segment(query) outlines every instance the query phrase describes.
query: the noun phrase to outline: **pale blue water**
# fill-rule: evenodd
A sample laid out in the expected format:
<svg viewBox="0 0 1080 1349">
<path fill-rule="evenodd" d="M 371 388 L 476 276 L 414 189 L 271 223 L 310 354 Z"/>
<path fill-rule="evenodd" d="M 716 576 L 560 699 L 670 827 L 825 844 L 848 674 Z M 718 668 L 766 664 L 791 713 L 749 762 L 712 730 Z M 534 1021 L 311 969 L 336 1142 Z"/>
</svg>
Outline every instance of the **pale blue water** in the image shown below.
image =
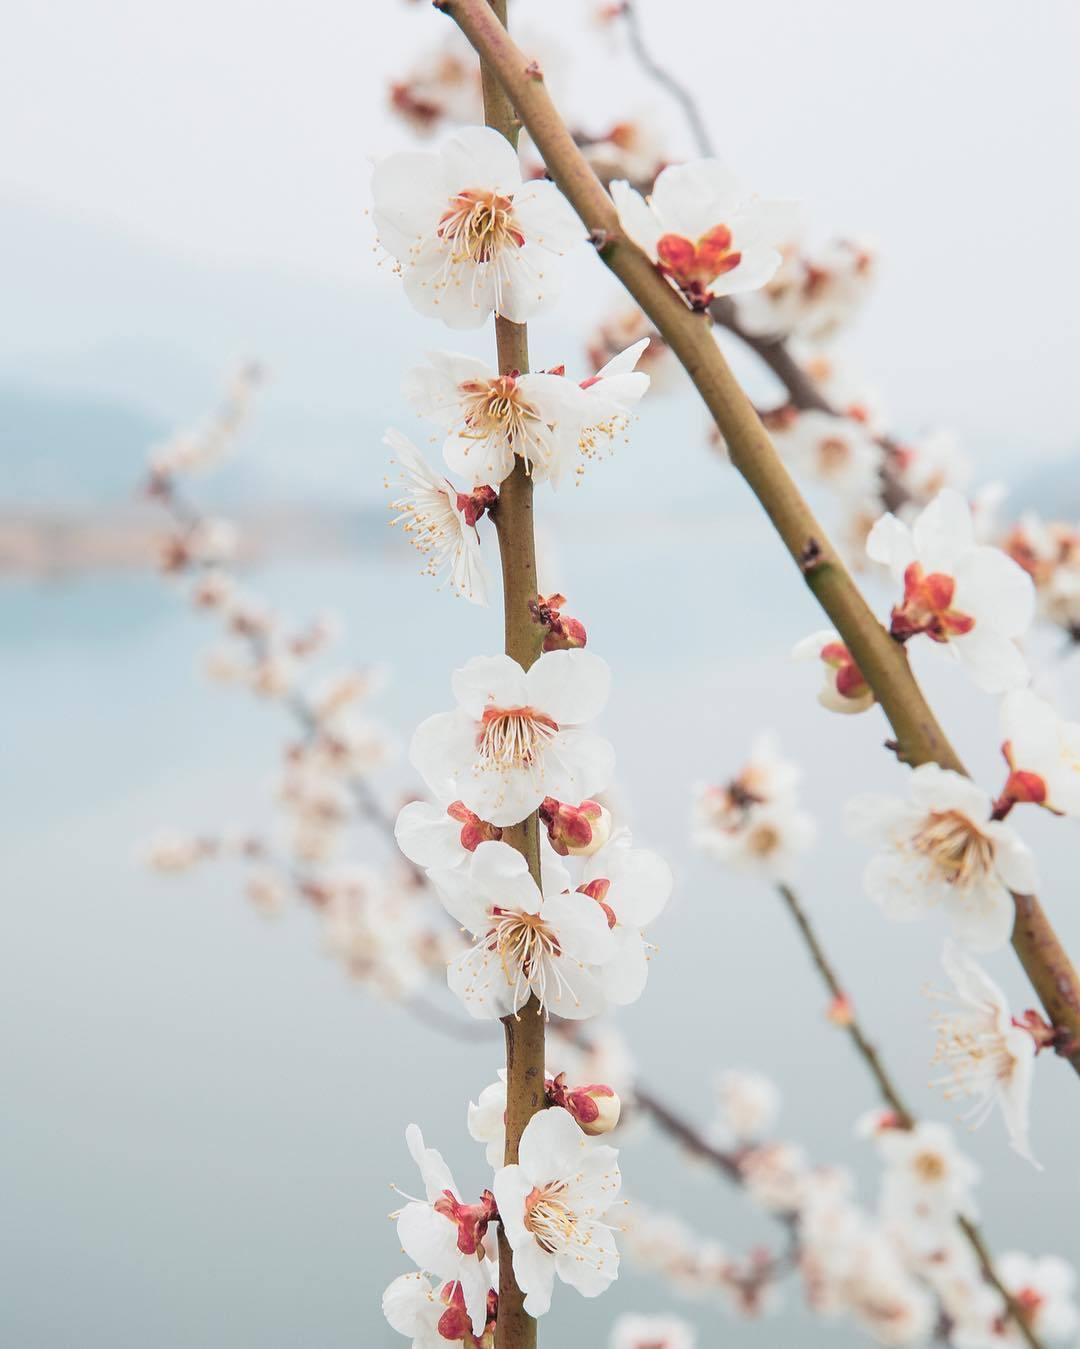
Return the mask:
<svg viewBox="0 0 1080 1349">
<path fill-rule="evenodd" d="M 494 1076 L 502 1048 L 442 1041 L 403 1012 L 349 986 L 317 949 L 315 929 L 301 912 L 269 926 L 250 913 L 224 870 L 169 880 L 145 875 L 132 860 L 134 846 L 159 826 L 266 822 L 283 715 L 192 675 L 210 629 L 151 577 L 96 576 L 54 585 L 8 585 L 0 596 L 6 710 L 4 943 L 0 947 L 4 1165 L 0 1344 L 18 1349 L 291 1349 L 401 1344 L 378 1315 L 380 1289 L 405 1266 L 389 1222 L 390 1181 L 415 1184 L 401 1131 L 415 1119 L 468 1188 L 483 1184 L 483 1160 L 465 1132 L 464 1103 Z M 903 774 L 878 747 L 885 731 L 877 716 L 832 720 L 813 703 L 814 674 L 787 668 L 789 645 L 819 620 L 740 483 L 716 465 L 709 497 L 653 486 L 628 523 L 592 518 L 587 489 L 568 499 L 557 544 L 563 586 L 616 675 L 606 729 L 615 742 L 637 836 L 668 854 L 679 878 L 645 997 L 620 1019 L 650 1080 L 704 1122 L 713 1071 L 749 1065 L 775 1075 L 786 1089 L 781 1128 L 822 1160 L 855 1160 L 869 1197 L 874 1168 L 851 1140 L 851 1122 L 874 1098 L 860 1065 L 821 1016 L 823 997 L 785 916 L 767 891 L 719 873 L 686 848 L 688 784 L 735 768 L 757 728 L 771 724 L 806 767 L 808 802 L 823 824 L 802 888 L 857 1002 L 919 1107 L 928 1106 L 929 1008 L 918 988 L 935 975 L 939 929 L 889 926 L 859 896 L 860 851 L 836 832 L 842 797 L 857 786 L 902 786 Z M 449 671 L 474 651 L 497 648 L 498 613 L 469 608 L 416 577 L 412 556 L 380 531 L 339 564 L 275 564 L 251 581 L 297 617 L 329 603 L 349 621 L 346 657 L 388 660 L 396 674 L 378 706 L 404 739 L 418 718 L 447 704 Z M 1007 1150 L 996 1119 L 970 1142 L 986 1173 L 981 1197 L 993 1243 L 1075 1254 L 1077 1086 L 1061 1064 L 1039 1063 L 1033 1143 L 1047 1170 L 1037 1174 Z M 617 1311 L 677 1308 L 703 1328 L 703 1345 L 842 1344 L 856 1337 L 791 1309 L 780 1321 L 734 1325 L 716 1306 L 691 1304 L 630 1269 L 609 1296 L 588 1304 L 564 1289 L 544 1329 L 547 1345 L 601 1345 Z M 626 1188 L 654 1205 L 675 1209 L 735 1251 L 771 1234 L 719 1178 L 683 1164 L 667 1141 L 644 1131 L 624 1148 Z M 1072 825 L 1036 819 L 1027 833 L 1043 848 L 1046 898 L 1066 938 L 1080 950 Z M 947 716 L 963 718 L 971 758 L 993 766 L 992 708 L 951 670 L 931 682 Z M 1017 997 L 1024 988 L 1006 951 L 991 967 Z"/>
</svg>

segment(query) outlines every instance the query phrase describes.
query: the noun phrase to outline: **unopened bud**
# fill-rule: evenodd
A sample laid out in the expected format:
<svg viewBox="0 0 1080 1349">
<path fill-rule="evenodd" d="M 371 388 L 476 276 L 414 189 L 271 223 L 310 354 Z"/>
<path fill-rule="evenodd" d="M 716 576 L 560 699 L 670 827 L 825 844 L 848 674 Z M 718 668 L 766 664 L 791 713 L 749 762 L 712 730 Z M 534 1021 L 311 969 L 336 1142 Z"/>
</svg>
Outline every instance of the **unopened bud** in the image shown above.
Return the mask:
<svg viewBox="0 0 1080 1349">
<path fill-rule="evenodd" d="M 587 634 L 584 624 L 574 618 L 562 614 L 561 610 L 567 599 L 560 594 L 540 596 L 529 604 L 530 612 L 535 622 L 547 629 L 542 648 L 544 652 L 583 648 L 587 643 Z"/>
<path fill-rule="evenodd" d="M 547 796 L 539 808 L 540 817 L 546 828 L 553 848 L 561 856 L 590 856 L 599 850 L 610 838 L 612 827 L 611 814 L 598 801 L 586 800 L 576 807 Z"/>
<path fill-rule="evenodd" d="M 832 999 L 826 1011 L 826 1017 L 832 1024 L 842 1028 L 848 1028 L 854 1023 L 854 1011 L 852 1003 L 847 994 L 841 992 Z"/>
<path fill-rule="evenodd" d="M 598 1136 L 611 1131 L 618 1123 L 621 1110 L 621 1099 L 611 1087 L 603 1084 L 593 1084 L 577 1087 L 567 1087 L 564 1073 L 547 1082 L 546 1093 L 550 1103 L 564 1108 L 573 1116 L 584 1133 L 590 1136 Z"/>
<path fill-rule="evenodd" d="M 470 493 L 457 493 L 457 508 L 462 514 L 467 526 L 475 526 L 485 512 L 490 512 L 498 500 L 498 495 L 491 486 L 485 485 L 476 488 Z"/>
<path fill-rule="evenodd" d="M 465 850 L 472 852 L 484 841 L 499 841 L 502 837 L 502 829 L 482 820 L 460 801 L 456 801 L 447 806 L 447 815 L 461 823 L 460 839 L 461 845 Z"/>
</svg>

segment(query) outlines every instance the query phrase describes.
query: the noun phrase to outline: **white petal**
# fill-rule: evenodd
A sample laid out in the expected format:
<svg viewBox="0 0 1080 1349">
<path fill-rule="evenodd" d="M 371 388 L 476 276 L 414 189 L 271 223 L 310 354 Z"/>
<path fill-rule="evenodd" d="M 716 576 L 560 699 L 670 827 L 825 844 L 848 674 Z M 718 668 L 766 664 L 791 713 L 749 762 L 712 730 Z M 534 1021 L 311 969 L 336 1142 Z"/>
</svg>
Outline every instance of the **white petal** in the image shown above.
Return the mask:
<svg viewBox="0 0 1080 1349">
<path fill-rule="evenodd" d="M 473 189 L 492 190 L 512 197 L 522 183 L 517 151 L 498 131 L 482 126 L 470 126 L 459 129 L 444 142 L 440 149 L 444 182 L 451 192 Z"/>
<path fill-rule="evenodd" d="M 600 964 L 611 957 L 613 948 L 613 936 L 604 912 L 596 901 L 585 895 L 573 892 L 565 895 L 552 895 L 544 900 L 543 915 L 557 933 L 561 949 L 567 958 L 587 964 Z"/>
<path fill-rule="evenodd" d="M 533 1116 L 523 1132 L 519 1144 L 518 1163 L 523 1174 L 534 1186 L 568 1178 L 576 1172 L 588 1143 L 580 1128 L 568 1111 L 559 1107 L 551 1107 Z"/>
<path fill-rule="evenodd" d="M 1034 618 L 1035 594 L 1032 578 L 1011 558 L 998 548 L 986 546 L 975 548 L 956 562 L 953 573 L 957 583 L 953 606 L 962 612 L 974 614 L 979 622 L 989 623 L 998 631 L 1010 637 L 1019 637 L 1028 630 Z"/>
<path fill-rule="evenodd" d="M 869 559 L 887 566 L 899 579 L 902 575 L 915 556 L 914 540 L 908 527 L 889 512 L 876 521 L 866 539 L 866 552 Z"/>
<path fill-rule="evenodd" d="M 484 841 L 474 851 L 470 871 L 470 882 L 479 892 L 502 908 L 512 908 L 522 912 L 537 913 L 541 910 L 541 894 L 530 874 L 524 856 L 508 844 L 500 841 Z"/>
<path fill-rule="evenodd" d="M 917 517 L 912 532 L 917 556 L 927 571 L 943 571 L 953 575 L 953 564 L 974 546 L 974 532 L 970 508 L 964 497 L 953 489 L 945 487 Z"/>
<path fill-rule="evenodd" d="M 528 702 L 546 713 L 561 725 L 581 725 L 598 715 L 607 701 L 611 679 L 610 669 L 603 658 L 581 649 L 549 652 L 541 655 L 526 675 Z"/>
<path fill-rule="evenodd" d="M 614 778 L 615 766 L 615 751 L 609 741 L 586 730 L 571 728 L 560 732 L 545 752 L 543 790 L 540 796 L 551 795 L 562 801 L 577 803 L 610 786 Z"/>
<path fill-rule="evenodd" d="M 559 1252 L 555 1258 L 555 1266 L 560 1279 L 576 1288 L 584 1297 L 594 1297 L 603 1293 L 618 1276 L 619 1258 L 614 1235 L 608 1227 L 598 1223 L 582 1223 L 582 1239 L 588 1242 L 589 1259 L 581 1259 L 575 1251 Z"/>
<path fill-rule="evenodd" d="M 416 865 L 425 868 L 453 869 L 467 861 L 469 855 L 460 842 L 461 824 L 448 816 L 444 808 L 422 801 L 409 802 L 399 813 L 395 825 L 395 838 L 402 853 Z"/>
<path fill-rule="evenodd" d="M 514 196 L 514 215 L 529 241 L 557 254 L 564 254 L 586 238 L 586 232 L 573 209 L 554 183 L 539 180 L 526 183 Z"/>
<path fill-rule="evenodd" d="M 450 801 L 459 798 L 457 779 L 475 757 L 475 722 L 468 714 L 457 709 L 451 712 L 435 714 L 421 722 L 414 733 L 409 750 L 409 760 L 436 799 Z"/>
<path fill-rule="evenodd" d="M 1002 823 L 995 822 L 985 827 L 986 831 L 995 841 L 995 864 L 997 872 L 1006 886 L 1016 894 L 1030 895 L 1036 893 L 1039 888 L 1039 878 L 1036 860 L 1032 851 L 1013 829 Z"/>
<path fill-rule="evenodd" d="M 519 664 L 509 656 L 500 654 L 492 656 L 475 656 L 452 674 L 452 689 L 460 707 L 478 721 L 487 706 L 510 708 L 528 705 L 530 692 L 525 673 Z"/>
<path fill-rule="evenodd" d="M 434 1312 L 434 1304 L 431 1284 L 419 1271 L 397 1277 L 385 1290 L 382 1300 L 382 1311 L 389 1325 L 401 1334 L 415 1339 L 426 1333 L 430 1326 Z"/>
<path fill-rule="evenodd" d="M 948 912 L 952 931 L 956 938 L 976 951 L 987 952 L 998 949 L 1009 941 L 1015 917 L 1013 902 L 1009 893 L 1001 884 L 991 879 L 964 892 L 954 891 L 947 897 L 945 906 Z"/>
<path fill-rule="evenodd" d="M 737 179 L 718 159 L 703 159 L 664 168 L 657 177 L 650 195 L 650 204 L 666 232 L 679 234 L 695 242 L 712 228 L 723 223 L 730 226 L 745 194 Z"/>
<path fill-rule="evenodd" d="M 555 1273 L 555 1258 L 545 1251 L 531 1238 L 513 1250 L 513 1265 L 516 1282 L 526 1294 L 524 1308 L 528 1314 L 534 1317 L 542 1316 L 550 1309 Z"/>
<path fill-rule="evenodd" d="M 630 1005 L 640 997 L 646 985 L 648 974 L 648 963 L 644 941 L 639 929 L 619 926 L 612 932 L 614 952 L 598 972 L 598 977 L 606 998 L 616 1006 Z"/>
<path fill-rule="evenodd" d="M 950 643 L 973 681 L 978 687 L 989 693 L 1001 693 L 1026 683 L 1031 676 L 1023 654 L 1012 639 L 989 627 L 977 624 L 969 633 L 951 639 Z"/>
<path fill-rule="evenodd" d="M 620 180 L 611 182 L 609 190 L 618 213 L 620 225 L 625 234 L 655 261 L 657 257 L 657 243 L 664 230 L 656 216 L 639 193 L 627 182 Z"/>
</svg>

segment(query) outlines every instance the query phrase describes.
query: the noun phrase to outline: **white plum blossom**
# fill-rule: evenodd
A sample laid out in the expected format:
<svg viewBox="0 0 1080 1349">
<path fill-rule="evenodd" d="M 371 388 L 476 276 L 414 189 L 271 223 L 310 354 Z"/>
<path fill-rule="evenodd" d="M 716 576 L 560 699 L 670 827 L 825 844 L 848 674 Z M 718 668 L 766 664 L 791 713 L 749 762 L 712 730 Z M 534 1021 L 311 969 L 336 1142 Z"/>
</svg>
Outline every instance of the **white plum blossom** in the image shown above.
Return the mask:
<svg viewBox="0 0 1080 1349">
<path fill-rule="evenodd" d="M 423 801 L 411 801 L 402 808 L 395 823 L 395 838 L 402 853 L 415 865 L 426 871 L 447 871 L 467 867 L 476 848 L 482 842 L 500 840 L 502 830 L 481 820 L 458 800 L 443 806 Z"/>
<path fill-rule="evenodd" d="M 880 493 L 883 452 L 870 430 L 862 423 L 851 418 L 812 409 L 799 413 L 795 418 L 772 431 L 774 443 L 795 472 L 826 486 L 847 501 L 861 502 L 876 498 Z"/>
<path fill-rule="evenodd" d="M 873 248 L 865 242 L 847 239 L 833 239 L 814 249 L 789 245 L 783 248 L 783 264 L 762 288 L 737 298 L 738 325 L 746 332 L 760 337 L 793 337 L 812 342 L 825 341 L 849 324 L 864 302 L 874 278 L 876 258 Z"/>
<path fill-rule="evenodd" d="M 657 265 L 695 308 L 705 308 L 713 298 L 755 289 L 767 283 L 782 263 L 781 243 L 790 235 L 793 213 L 788 203 L 762 201 L 747 194 L 725 166 L 714 158 L 666 167 L 659 173 L 647 200 L 625 181 L 614 181 L 610 188 L 622 229 Z"/>
<path fill-rule="evenodd" d="M 516 150 L 498 132 L 486 127 L 465 127 L 447 138 L 437 152 L 407 151 L 391 155 L 376 166 L 373 177 L 374 218 L 381 245 L 401 264 L 406 295 L 417 310 L 454 328 L 479 327 L 492 312 L 522 324 L 557 297 L 555 257 L 567 252 L 585 233 L 555 184 L 543 181 L 523 182 Z"/>
<path fill-rule="evenodd" d="M 1029 628 L 1034 612 L 1034 591 L 1031 579 L 1001 548 L 976 544 L 970 507 L 956 491 L 945 489 L 920 513 L 910 528 L 890 513 L 881 517 L 871 530 L 866 546 L 868 557 L 887 566 L 904 588 L 902 602 L 892 608 L 891 635 L 903 642 L 921 634 L 952 649 L 977 685 L 988 692 L 1000 693 L 1027 682 L 1028 668 L 1015 640 Z"/>
<path fill-rule="evenodd" d="M 613 1327 L 608 1349 L 695 1349 L 697 1341 L 694 1329 L 688 1322 L 674 1316 L 646 1316 L 635 1314 L 625 1314 L 618 1318 Z"/>
<path fill-rule="evenodd" d="M 1003 1283 L 1024 1313 L 1028 1324 L 1036 1336 L 1051 1343 L 1071 1342 L 1080 1323 L 1080 1314 L 1073 1299 L 1076 1277 L 1074 1270 L 1066 1261 L 1056 1256 L 1032 1257 L 1019 1252 L 1005 1252 L 995 1262 L 996 1270 Z M 1009 1323 L 1005 1328 L 1005 1344 L 1018 1347 L 1025 1342 L 1016 1327 Z"/>
<path fill-rule="evenodd" d="M 579 385 L 561 374 L 547 372 L 501 375 L 477 358 L 445 352 L 430 352 L 427 364 L 411 370 L 405 377 L 404 392 L 417 414 L 437 424 L 447 433 L 442 452 L 449 468 L 477 486 L 502 483 L 519 457 L 535 480 L 557 483 L 565 469 L 576 461 L 583 426 L 591 415 L 591 403 Z"/>
<path fill-rule="evenodd" d="M 518 1164 L 503 1167 L 495 1176 L 494 1188 L 503 1229 L 513 1252 L 513 1276 L 525 1295 L 525 1310 L 535 1317 L 548 1311 L 556 1276 L 587 1297 L 600 1295 L 618 1276 L 619 1257 L 613 1229 L 606 1216 L 618 1198 L 621 1182 L 616 1149 L 587 1138 L 568 1111 L 554 1106 L 535 1115 L 526 1126 L 519 1143 Z"/>
<path fill-rule="evenodd" d="M 586 415 L 579 439 L 579 450 L 586 459 L 601 458 L 608 452 L 616 437 L 627 430 L 634 408 L 650 387 L 650 376 L 636 367 L 648 349 L 651 339 L 646 336 L 615 355 L 593 375 L 582 381 L 580 387 L 585 394 Z M 583 472 L 583 465 L 578 464 L 577 473 Z"/>
<path fill-rule="evenodd" d="M 448 983 L 473 1017 L 493 1018 L 519 1012 L 534 995 L 543 1014 L 554 1013 L 567 1019 L 582 1019 L 602 1009 L 605 997 L 595 968 L 621 955 L 602 909 L 587 896 L 566 890 L 568 878 L 556 858 L 552 858 L 543 893 L 532 878 L 524 857 L 507 843 L 492 841 L 479 844 L 467 871 L 432 872 L 432 879 L 447 910 L 471 934 L 475 944 L 448 967 Z"/>
<path fill-rule="evenodd" d="M 757 1073 L 738 1070 L 725 1070 L 718 1078 L 716 1086 L 718 1109 L 715 1132 L 724 1145 L 731 1143 L 742 1145 L 758 1140 L 772 1128 L 779 1110 L 780 1096 L 778 1088 L 769 1078 Z"/>
<path fill-rule="evenodd" d="M 798 766 L 782 758 L 775 736 L 767 732 L 756 739 L 748 761 L 735 779 L 720 785 L 698 784 L 694 795 L 692 835 L 695 844 L 720 861 L 772 881 L 786 882 L 792 878 L 798 858 L 812 843 L 817 833 L 813 819 L 799 807 L 795 790 L 802 774 Z"/>
<path fill-rule="evenodd" d="M 840 635 L 832 630 L 821 630 L 800 641 L 792 650 L 792 658 L 801 661 L 818 660 L 823 667 L 824 681 L 818 693 L 818 702 L 828 710 L 844 714 L 855 714 L 871 708 L 877 699 Z"/>
<path fill-rule="evenodd" d="M 476 1102 L 469 1101 L 467 1116 L 467 1125 L 470 1136 L 476 1141 L 485 1144 L 486 1159 L 491 1168 L 498 1169 L 505 1163 L 505 1117 L 507 1094 L 505 1070 L 499 1070 L 498 1080 L 482 1089 Z"/>
<path fill-rule="evenodd" d="M 794 1143 L 779 1141 L 750 1149 L 740 1161 L 740 1171 L 747 1190 L 754 1200 L 770 1212 L 787 1214 L 797 1212 L 801 1205 L 805 1183 L 811 1173 L 804 1150 Z"/>
<path fill-rule="evenodd" d="M 965 1119 L 978 1127 L 998 1105 L 1004 1118 L 1011 1145 L 1021 1156 L 1034 1163 L 1029 1144 L 1029 1108 L 1036 1043 L 1031 1033 L 1014 1021 L 1004 993 L 969 954 L 946 941 L 941 963 L 954 986 L 954 996 L 945 998 L 954 1008 L 937 1018 L 938 1034 L 936 1058 L 948 1072 L 936 1085 L 944 1086 L 946 1097 L 964 1097 L 975 1102 Z"/>
<path fill-rule="evenodd" d="M 495 1323 L 494 1314 L 494 1289 L 489 1296 L 489 1313 L 486 1326 L 479 1336 L 472 1335 L 472 1324 L 464 1305 L 464 1295 L 460 1284 L 447 1282 L 437 1291 L 422 1273 L 416 1271 L 397 1277 L 385 1290 L 382 1300 L 382 1312 L 392 1328 L 412 1340 L 412 1349 L 447 1349 L 448 1343 L 466 1344 L 469 1349 L 493 1349 Z"/>
<path fill-rule="evenodd" d="M 972 1189 L 980 1174 L 977 1166 L 958 1149 L 950 1129 L 936 1122 L 919 1121 L 909 1129 L 899 1128 L 884 1131 L 878 1138 L 877 1145 L 885 1167 L 882 1179 L 881 1208 L 884 1218 L 903 1223 L 916 1242 L 932 1245 L 957 1216 L 973 1219 L 977 1214 Z"/>
<path fill-rule="evenodd" d="M 600 712 L 608 695 L 611 674 L 604 660 L 583 649 L 544 652 L 526 673 L 510 656 L 475 657 L 454 673 L 452 684 L 459 707 L 424 720 L 414 734 L 409 757 L 437 799 L 460 801 L 483 820 L 499 827 L 524 820 L 548 796 L 577 803 L 609 785 L 614 772 L 614 752 L 610 743 L 582 726 Z"/>
<path fill-rule="evenodd" d="M 461 1285 L 465 1304 L 475 1335 L 483 1333 L 487 1318 L 488 1291 L 493 1281 L 488 1246 L 494 1254 L 494 1233 L 487 1230 L 496 1213 L 491 1194 L 487 1191 L 479 1204 L 464 1205 L 448 1167 L 437 1150 L 425 1147 L 420 1129 L 412 1123 L 405 1132 L 411 1156 L 418 1166 L 425 1189 L 425 1199 L 410 1199 L 396 1215 L 398 1237 L 404 1251 L 420 1269 Z"/>
<path fill-rule="evenodd" d="M 648 977 L 648 955 L 642 929 L 654 920 L 665 906 L 673 888 L 672 873 L 666 862 L 652 851 L 632 847 L 630 833 L 624 829 L 616 832 L 605 846 L 586 859 L 579 891 L 598 904 L 612 933 L 613 955 L 597 974 L 607 1002 L 615 1006 L 628 1004 L 640 997 Z"/>
<path fill-rule="evenodd" d="M 1014 831 L 1005 824 L 991 820 L 991 798 L 967 778 L 933 764 L 923 764 L 910 773 L 908 800 L 867 795 L 849 802 L 848 823 L 852 832 L 875 838 L 880 848 L 863 874 L 866 893 L 890 919 L 902 921 L 918 919 L 937 906 L 948 916 L 954 936 L 975 950 L 990 951 L 1009 941 L 1015 909 L 1009 892 L 1028 894 L 1038 889 L 1034 856 Z"/>
<path fill-rule="evenodd" d="M 1011 771 L 1000 800 L 1003 805 L 1023 801 L 1042 805 L 1056 813 L 1080 819 L 1080 723 L 1065 722 L 1050 704 L 1029 689 L 1017 689 L 1007 694 L 1001 703 L 1001 724 L 1004 741 L 1003 750 Z"/>
<path fill-rule="evenodd" d="M 400 469 L 399 480 L 404 492 L 391 505 L 398 513 L 392 524 L 401 523 L 411 542 L 427 559 L 424 571 L 433 577 L 447 572 L 451 590 L 477 604 L 487 604 L 488 578 L 483 564 L 475 521 L 468 518 L 469 497 L 456 491 L 449 482 L 432 471 L 416 447 L 401 433 L 390 428 L 383 441 L 393 449 Z"/>
</svg>

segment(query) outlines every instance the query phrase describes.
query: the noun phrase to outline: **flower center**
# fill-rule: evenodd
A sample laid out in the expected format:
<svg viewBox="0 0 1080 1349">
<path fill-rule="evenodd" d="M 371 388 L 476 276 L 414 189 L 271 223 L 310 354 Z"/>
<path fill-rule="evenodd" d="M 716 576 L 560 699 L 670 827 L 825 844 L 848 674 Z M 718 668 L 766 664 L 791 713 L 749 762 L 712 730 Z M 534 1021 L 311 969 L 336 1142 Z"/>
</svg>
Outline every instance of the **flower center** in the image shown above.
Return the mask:
<svg viewBox="0 0 1080 1349">
<path fill-rule="evenodd" d="M 891 635 L 901 641 L 923 632 L 936 642 L 945 643 L 952 637 L 968 634 L 975 626 L 975 618 L 952 607 L 956 583 L 952 576 L 941 572 L 926 573 L 918 562 L 912 562 L 904 573 L 904 603 L 893 608 L 891 619 Z"/>
<path fill-rule="evenodd" d="M 482 715 L 477 735 L 479 765 L 482 770 L 505 771 L 533 767 L 559 731 L 559 726 L 554 720 L 534 708 L 526 706 L 510 708 L 487 707 Z"/>
<path fill-rule="evenodd" d="M 523 397 L 514 374 L 508 374 L 489 380 L 467 380 L 458 385 L 463 407 L 467 438 L 483 441 L 506 441 L 511 449 L 520 453 L 529 440 L 540 419 L 535 410 Z"/>
<path fill-rule="evenodd" d="M 487 263 L 509 245 L 522 247 L 526 239 L 514 220 L 512 199 L 494 192 L 475 189 L 464 189 L 451 198 L 447 209 L 441 217 L 437 229 L 437 236 L 448 243 L 454 262 Z"/>
<path fill-rule="evenodd" d="M 945 1162 L 939 1153 L 927 1151 L 916 1154 L 912 1161 L 913 1169 L 920 1180 L 927 1183 L 932 1183 L 942 1180 L 948 1171 Z"/>
<path fill-rule="evenodd" d="M 777 850 L 781 842 L 781 834 L 775 826 L 768 824 L 759 824 L 751 829 L 747 837 L 747 847 L 752 854 L 759 857 L 767 857 Z"/>
<path fill-rule="evenodd" d="M 821 440 L 817 446 L 817 457 L 819 470 L 823 476 L 828 477 L 843 472 L 850 462 L 852 457 L 850 444 L 841 437 L 829 436 Z"/>
<path fill-rule="evenodd" d="M 566 1188 L 564 1182 L 552 1182 L 542 1187 L 534 1187 L 525 1200 L 524 1226 L 530 1231 L 541 1248 L 549 1253 L 554 1253 L 572 1244 L 576 1227 L 576 1219 L 562 1198 Z"/>
<path fill-rule="evenodd" d="M 490 946 L 497 951 L 508 982 L 513 982 L 519 975 L 528 978 L 546 958 L 561 955 L 561 949 L 556 935 L 539 914 L 496 908 L 493 912 L 495 923 L 489 935 Z"/>
<path fill-rule="evenodd" d="M 712 297 L 707 287 L 714 279 L 731 271 L 741 263 L 742 253 L 732 248 L 732 232 L 728 226 L 721 224 L 713 227 L 695 242 L 681 235 L 667 232 L 657 242 L 658 265 L 661 272 L 673 279 L 695 307 L 705 307 Z"/>
<path fill-rule="evenodd" d="M 915 851 L 928 858 L 946 881 L 962 888 L 967 888 L 988 875 L 992 870 L 994 858 L 994 845 L 992 840 L 978 830 L 969 818 L 957 811 L 930 812 L 911 842 Z"/>
</svg>

